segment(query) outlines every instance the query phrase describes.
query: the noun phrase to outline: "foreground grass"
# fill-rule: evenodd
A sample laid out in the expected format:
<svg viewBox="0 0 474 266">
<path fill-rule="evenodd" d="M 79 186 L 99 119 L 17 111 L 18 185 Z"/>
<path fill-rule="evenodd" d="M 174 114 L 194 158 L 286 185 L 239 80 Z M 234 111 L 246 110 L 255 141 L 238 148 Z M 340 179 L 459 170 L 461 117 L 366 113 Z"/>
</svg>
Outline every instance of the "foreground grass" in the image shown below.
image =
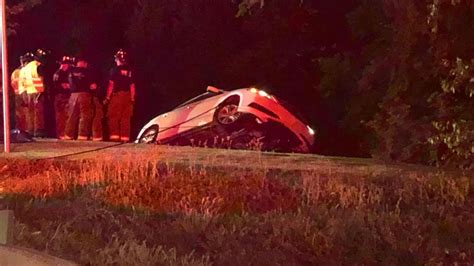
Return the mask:
<svg viewBox="0 0 474 266">
<path fill-rule="evenodd" d="M 249 167 L 245 164 L 218 166 L 212 160 L 188 161 L 185 165 L 166 161 L 162 163 L 148 156 L 132 156 L 121 160 L 119 165 L 115 157 L 93 160 L 85 159 L 76 161 L 7 159 L 0 159 L 0 189 L 3 189 L 0 209 L 6 207 L 13 210 L 17 219 L 15 240 L 17 245 L 36 249 L 83 264 L 152 265 L 230 265 L 253 264 L 261 265 L 342 264 L 404 264 L 474 263 L 474 178 L 471 173 L 450 173 L 423 171 L 344 171 L 329 171 L 323 168 L 309 168 L 296 171 L 290 167 L 274 169 Z"/>
</svg>

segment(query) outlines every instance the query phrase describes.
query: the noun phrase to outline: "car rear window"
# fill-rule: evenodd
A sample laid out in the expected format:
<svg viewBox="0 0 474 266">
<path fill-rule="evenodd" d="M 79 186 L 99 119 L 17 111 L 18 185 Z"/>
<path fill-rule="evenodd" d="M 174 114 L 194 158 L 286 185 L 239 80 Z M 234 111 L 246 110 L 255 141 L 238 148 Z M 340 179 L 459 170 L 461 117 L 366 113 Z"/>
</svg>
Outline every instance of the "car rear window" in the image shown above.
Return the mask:
<svg viewBox="0 0 474 266">
<path fill-rule="evenodd" d="M 214 97 L 214 96 L 218 95 L 218 94 L 210 92 L 206 92 L 193 98 L 180 105 L 177 107 L 175 108 L 179 108 L 196 102 L 204 100 L 208 98 Z"/>
</svg>

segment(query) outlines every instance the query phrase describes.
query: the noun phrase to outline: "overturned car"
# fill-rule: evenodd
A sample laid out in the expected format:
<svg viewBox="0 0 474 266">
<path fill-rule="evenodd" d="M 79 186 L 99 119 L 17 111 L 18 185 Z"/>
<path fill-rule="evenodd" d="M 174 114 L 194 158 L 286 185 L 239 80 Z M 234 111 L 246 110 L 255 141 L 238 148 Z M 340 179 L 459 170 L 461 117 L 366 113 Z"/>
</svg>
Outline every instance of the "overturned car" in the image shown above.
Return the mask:
<svg viewBox="0 0 474 266">
<path fill-rule="evenodd" d="M 168 113 L 162 114 L 154 118 L 143 127 L 137 137 L 136 143 L 152 143 L 178 145 L 191 145 L 213 147 L 220 147 L 240 149 L 254 149 L 267 151 L 296 152 L 306 153 L 311 151 L 314 141 L 314 131 L 310 126 L 303 122 L 303 119 L 294 112 L 290 112 L 291 106 L 262 90 L 254 88 L 245 88 L 229 91 L 222 90 L 209 86 L 206 92 L 180 105 Z"/>
</svg>

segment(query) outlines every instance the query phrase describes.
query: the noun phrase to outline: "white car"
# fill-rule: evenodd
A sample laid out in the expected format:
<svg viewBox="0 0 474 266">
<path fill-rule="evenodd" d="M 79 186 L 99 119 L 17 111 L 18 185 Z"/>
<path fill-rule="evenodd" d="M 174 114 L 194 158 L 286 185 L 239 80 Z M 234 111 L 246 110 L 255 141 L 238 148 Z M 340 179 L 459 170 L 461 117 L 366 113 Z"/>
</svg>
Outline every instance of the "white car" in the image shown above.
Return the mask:
<svg viewBox="0 0 474 266">
<path fill-rule="evenodd" d="M 143 127 L 137 137 L 136 143 L 150 143 L 188 145 L 199 145 L 236 148 L 243 149 L 248 148 L 252 149 L 257 148 L 262 150 L 292 152 L 310 152 L 313 146 L 315 133 L 311 127 L 305 123 L 295 113 L 291 113 L 288 109 L 292 109 L 289 105 L 262 90 L 254 88 L 245 88 L 228 91 L 221 90 L 209 85 L 206 92 L 184 103 L 167 113 L 162 114 L 154 118 Z"/>
</svg>

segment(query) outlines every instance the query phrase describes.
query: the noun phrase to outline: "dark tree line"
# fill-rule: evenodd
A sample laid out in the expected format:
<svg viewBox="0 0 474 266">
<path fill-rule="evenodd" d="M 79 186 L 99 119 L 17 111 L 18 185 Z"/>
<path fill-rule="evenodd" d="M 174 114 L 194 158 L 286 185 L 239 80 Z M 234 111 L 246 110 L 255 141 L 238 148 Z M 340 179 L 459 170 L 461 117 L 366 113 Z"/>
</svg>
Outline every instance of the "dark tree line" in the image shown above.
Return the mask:
<svg viewBox="0 0 474 266">
<path fill-rule="evenodd" d="M 104 74 L 112 62 L 111 55 L 119 46 L 128 49 L 133 56 L 133 64 L 139 75 L 139 103 L 136 114 L 137 128 L 156 114 L 170 109 L 184 100 L 202 92 L 208 84 L 228 89 L 249 86 L 258 86 L 296 105 L 318 131 L 317 152 L 332 155 L 369 156 L 398 161 L 472 166 L 474 149 L 473 106 L 474 0 L 426 0 L 421 1 L 401 0 L 349 0 L 343 1 L 303 0 L 234 1 L 178 0 L 135 0 L 111 1 L 43 0 L 42 4 L 15 17 L 17 35 L 13 36 L 11 52 L 16 56 L 27 50 L 42 46 L 50 49 L 57 53 L 85 53 Z"/>
</svg>

